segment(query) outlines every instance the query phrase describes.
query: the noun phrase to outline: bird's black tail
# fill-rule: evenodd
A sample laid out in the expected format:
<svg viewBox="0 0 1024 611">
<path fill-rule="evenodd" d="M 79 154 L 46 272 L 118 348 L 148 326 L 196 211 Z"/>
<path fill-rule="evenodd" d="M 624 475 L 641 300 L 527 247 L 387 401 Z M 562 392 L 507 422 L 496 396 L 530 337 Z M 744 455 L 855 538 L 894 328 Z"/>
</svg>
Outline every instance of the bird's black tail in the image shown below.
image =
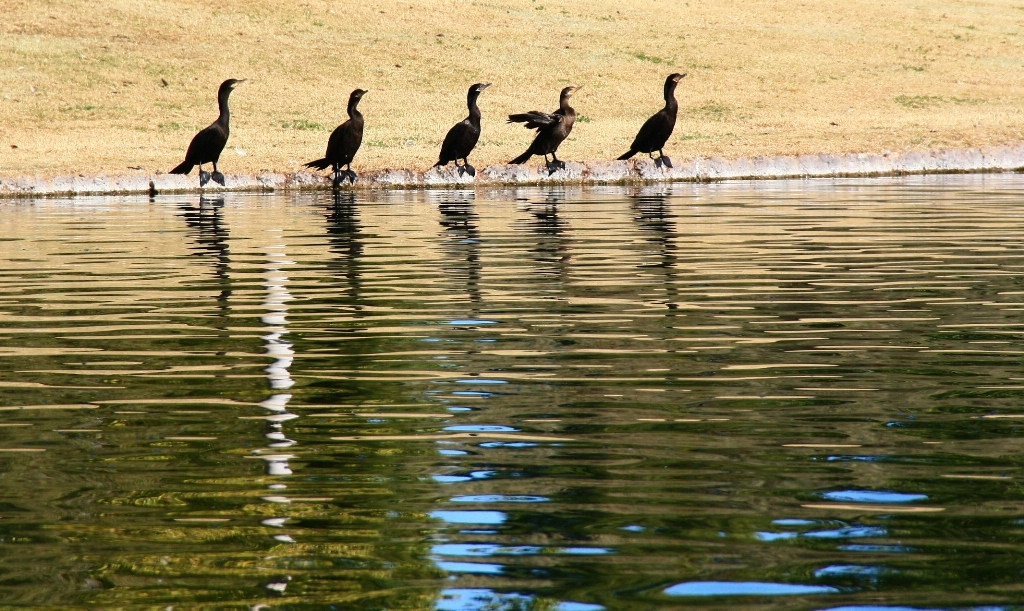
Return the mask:
<svg viewBox="0 0 1024 611">
<path fill-rule="evenodd" d="M 325 158 L 321 158 L 304 164 L 304 166 L 321 170 L 325 169 L 333 164 Z"/>
<path fill-rule="evenodd" d="M 528 150 L 508 163 L 513 164 L 522 164 L 526 162 L 533 154 Z"/>
<path fill-rule="evenodd" d="M 621 160 L 625 160 L 629 159 L 634 156 L 637 152 L 637 151 L 632 149 L 616 159 Z"/>
<path fill-rule="evenodd" d="M 188 174 L 193 168 L 195 164 L 190 162 L 187 159 L 173 169 L 168 172 L 171 174 Z"/>
</svg>

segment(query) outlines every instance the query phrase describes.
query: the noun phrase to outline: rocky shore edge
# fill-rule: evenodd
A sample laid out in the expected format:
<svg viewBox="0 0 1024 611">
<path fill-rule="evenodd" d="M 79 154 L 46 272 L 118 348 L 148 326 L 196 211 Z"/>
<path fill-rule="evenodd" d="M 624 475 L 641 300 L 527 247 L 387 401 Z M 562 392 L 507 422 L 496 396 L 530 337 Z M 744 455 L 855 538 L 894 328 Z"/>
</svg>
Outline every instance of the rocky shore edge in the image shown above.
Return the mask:
<svg viewBox="0 0 1024 611">
<path fill-rule="evenodd" d="M 702 182 L 734 180 L 892 176 L 916 174 L 960 173 L 1017 171 L 1024 169 L 1024 142 L 1012 145 L 974 148 L 887 153 L 816 154 L 735 159 L 704 157 L 675 161 L 672 169 L 656 167 L 651 159 L 642 157 L 627 161 L 567 162 L 566 168 L 551 175 L 539 164 L 490 166 L 478 170 L 476 177 L 459 176 L 453 167 L 433 168 L 425 172 L 407 169 L 388 169 L 361 173 L 358 182 L 342 189 L 384 189 L 563 184 L 636 184 L 666 182 Z M 255 175 L 225 174 L 225 186 L 210 182 L 200 190 L 197 176 L 140 173 L 117 175 L 100 174 L 52 177 L 0 177 L 0 197 L 24 197 L 146 193 L 153 195 L 164 193 L 330 189 L 332 184 L 327 174 L 263 172 Z"/>
</svg>

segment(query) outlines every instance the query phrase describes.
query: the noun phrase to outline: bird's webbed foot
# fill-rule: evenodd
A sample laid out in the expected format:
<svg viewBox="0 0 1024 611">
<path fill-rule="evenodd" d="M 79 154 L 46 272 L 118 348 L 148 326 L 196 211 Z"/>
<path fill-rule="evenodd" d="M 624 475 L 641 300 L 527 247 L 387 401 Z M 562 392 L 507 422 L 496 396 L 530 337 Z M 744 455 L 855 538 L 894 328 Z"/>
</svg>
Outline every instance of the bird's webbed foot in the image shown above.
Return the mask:
<svg viewBox="0 0 1024 611">
<path fill-rule="evenodd" d="M 214 171 L 211 176 L 213 181 L 221 185 L 221 186 L 225 186 L 225 178 L 223 174 L 218 171 Z"/>
<path fill-rule="evenodd" d="M 204 186 L 208 183 L 211 178 L 211 173 L 206 171 L 200 170 L 199 175 L 199 183 L 200 187 Z"/>
<path fill-rule="evenodd" d="M 468 174 L 472 177 L 476 177 L 476 172 L 475 168 L 466 162 L 463 167 L 463 171 Z"/>
<path fill-rule="evenodd" d="M 357 180 L 357 176 L 355 172 L 350 169 L 349 169 L 345 171 L 345 175 L 346 175 L 350 183 L 350 184 L 354 184 Z"/>
<path fill-rule="evenodd" d="M 457 163 L 456 164 L 456 170 L 459 177 L 462 177 L 467 171 L 466 167 L 462 166 Z"/>
<path fill-rule="evenodd" d="M 550 176 L 559 170 L 564 170 L 566 166 L 565 162 L 557 159 L 553 159 L 552 161 L 546 163 L 546 167 L 548 171 Z"/>
<path fill-rule="evenodd" d="M 672 169 L 673 167 L 671 160 L 671 159 L 666 156 L 661 156 L 660 158 L 662 161 L 665 167 Z"/>
<path fill-rule="evenodd" d="M 339 170 L 339 171 L 332 172 L 332 187 L 337 188 L 345 179 L 344 173 Z"/>
</svg>

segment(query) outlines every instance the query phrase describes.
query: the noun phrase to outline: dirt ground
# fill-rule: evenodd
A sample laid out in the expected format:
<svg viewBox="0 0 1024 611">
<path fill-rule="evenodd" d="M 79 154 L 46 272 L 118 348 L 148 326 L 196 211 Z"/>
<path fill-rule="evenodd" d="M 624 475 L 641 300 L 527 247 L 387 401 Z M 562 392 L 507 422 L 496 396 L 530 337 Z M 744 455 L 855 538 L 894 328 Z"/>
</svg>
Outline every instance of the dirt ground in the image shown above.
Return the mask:
<svg viewBox="0 0 1024 611">
<path fill-rule="evenodd" d="M 352 166 L 358 171 L 396 167 L 425 169 L 434 163 L 446 129 L 465 116 L 465 92 L 474 81 L 495 83 L 480 97 L 484 133 L 471 161 L 478 167 L 506 162 L 526 148 L 532 135 L 521 126 L 504 123 L 509 112 L 556 109 L 559 89 L 568 84 L 584 86 L 573 101 L 580 118 L 558 155 L 565 160 L 610 160 L 625 151 L 643 120 L 661 107 L 662 81 L 673 71 L 689 73 L 677 90 L 681 116 L 665 151 L 677 159 L 716 155 L 730 158 L 801 153 L 881 152 L 1006 144 L 1020 141 L 1024 130 L 1024 6 L 1014 0 L 848 1 L 725 0 L 713 3 L 640 0 L 397 0 L 389 3 L 287 2 L 225 0 L 214 3 L 178 1 L 6 0 L 0 27 L 0 175 L 165 172 L 179 162 L 193 133 L 216 118 L 216 88 L 226 78 L 248 78 L 231 96 L 232 134 L 221 161 L 222 172 L 297 171 L 301 163 L 322 156 L 331 130 L 344 119 L 348 92 L 357 87 L 369 89 L 360 106 L 367 120 L 364 143 Z"/>
</svg>

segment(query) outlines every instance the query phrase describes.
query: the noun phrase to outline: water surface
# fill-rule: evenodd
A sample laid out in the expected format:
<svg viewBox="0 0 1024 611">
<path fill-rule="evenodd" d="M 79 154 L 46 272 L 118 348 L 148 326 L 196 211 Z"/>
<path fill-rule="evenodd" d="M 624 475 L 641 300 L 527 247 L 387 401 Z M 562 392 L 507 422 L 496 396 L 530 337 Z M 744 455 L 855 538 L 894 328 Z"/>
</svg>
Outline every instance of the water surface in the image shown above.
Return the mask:
<svg viewBox="0 0 1024 611">
<path fill-rule="evenodd" d="M 791 181 L 619 188 L 347 193 L 18 200 L 0 206 L 0 599 L 9 605 L 402 609 L 556 609 L 568 611 L 676 606 L 792 609 L 1009 608 L 1020 599 L 1024 522 L 1021 481 L 1024 380 L 1024 176 L 994 175 L 871 180 Z"/>
</svg>

